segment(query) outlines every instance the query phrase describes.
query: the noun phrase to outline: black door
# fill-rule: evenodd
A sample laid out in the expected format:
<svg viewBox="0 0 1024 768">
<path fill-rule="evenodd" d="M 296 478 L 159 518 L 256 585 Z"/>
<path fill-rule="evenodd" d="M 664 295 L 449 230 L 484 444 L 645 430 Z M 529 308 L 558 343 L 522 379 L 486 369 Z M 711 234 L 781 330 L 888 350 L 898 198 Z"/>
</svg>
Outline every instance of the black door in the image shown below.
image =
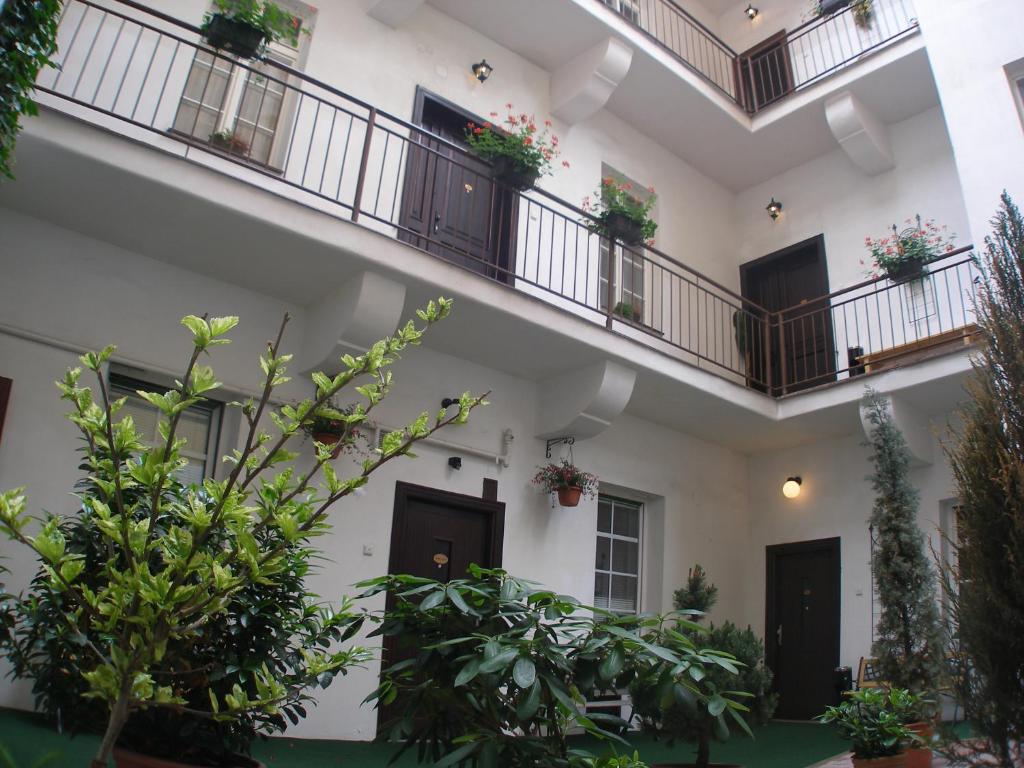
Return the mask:
<svg viewBox="0 0 1024 768">
<path fill-rule="evenodd" d="M 783 30 L 757 45 L 739 56 L 737 75 L 740 80 L 739 91 L 743 94 L 745 107 L 750 111 L 754 112 L 788 94 L 792 89 L 793 80 L 785 30 Z"/>
<path fill-rule="evenodd" d="M 839 538 L 767 547 L 767 592 L 766 661 L 773 674 L 773 690 L 780 696 L 775 717 L 782 719 L 808 720 L 822 713 L 826 706 L 835 703 L 834 671 L 839 662 L 840 605 L 840 561 Z"/>
<path fill-rule="evenodd" d="M 500 567 L 502 559 L 504 503 L 398 482 L 396 489 L 389 561 L 389 574 L 407 574 L 444 581 L 465 577 L 471 563 L 486 567 Z M 391 637 L 384 640 L 382 669 L 410 656 L 410 650 L 397 648 Z M 393 704 L 378 711 L 378 726 L 385 724 L 395 715 Z M 387 605 L 391 608 L 392 602 L 389 594 Z"/>
<path fill-rule="evenodd" d="M 768 352 L 773 394 L 781 394 L 819 385 L 835 379 L 835 356 L 830 302 L 820 299 L 829 293 L 827 269 L 823 236 L 813 238 L 741 266 L 742 295 L 773 313 L 786 310 L 781 316 L 773 315 L 769 336 L 770 340 Z M 764 341 L 756 337 L 753 352 L 755 360 L 762 360 Z"/>
<path fill-rule="evenodd" d="M 412 138 L 406 163 L 402 208 L 400 238 L 430 252 L 498 280 L 509 283 L 514 272 L 514 237 L 518 195 L 492 182 L 490 166 L 453 148 L 451 143 L 465 150 L 464 136 L 469 122 L 480 124 L 482 120 L 422 89 L 417 89 L 414 121 L 426 130 Z"/>
</svg>

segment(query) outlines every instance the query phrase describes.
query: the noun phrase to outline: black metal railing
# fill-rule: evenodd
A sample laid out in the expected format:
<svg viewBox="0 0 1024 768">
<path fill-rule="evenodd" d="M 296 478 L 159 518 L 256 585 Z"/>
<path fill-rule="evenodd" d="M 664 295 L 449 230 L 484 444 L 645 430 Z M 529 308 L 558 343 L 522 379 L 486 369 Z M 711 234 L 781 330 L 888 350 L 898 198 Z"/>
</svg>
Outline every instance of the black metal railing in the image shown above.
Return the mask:
<svg viewBox="0 0 1024 768">
<path fill-rule="evenodd" d="M 771 312 L 654 247 L 609 241 L 590 214 L 542 190 L 518 191 L 495 181 L 492 169 L 462 147 L 291 68 L 269 60 L 240 60 L 207 47 L 196 27 L 148 9 L 133 0 L 69 0 L 59 31 L 58 67 L 40 75 L 38 90 L 55 98 L 62 109 L 114 131 L 158 146 L 416 247 L 489 280 L 496 281 L 737 382 L 776 396 L 836 376 L 839 339 L 868 340 L 867 352 L 906 342 L 893 325 L 885 335 L 868 320 L 862 329 L 846 324 L 843 336 L 836 335 L 840 315 L 829 314 L 832 332 L 818 369 L 811 371 L 799 349 L 815 309 L 824 328 L 826 314 L 881 295 L 893 300 L 895 287 L 876 281 L 827 297 L 794 311 Z M 943 307 L 955 304 L 953 293 L 947 289 Z M 963 312 L 970 302 L 964 293 L 958 298 Z"/>
<path fill-rule="evenodd" d="M 812 19 L 793 30 L 770 38 L 746 53 L 737 53 L 673 0 L 597 0 L 619 13 L 626 20 L 749 113 L 754 114 L 787 96 L 811 85 L 865 56 L 913 32 L 918 26 L 910 0 L 874 0 L 869 17 L 862 16 L 857 6 L 848 5 L 833 13 Z"/>
</svg>

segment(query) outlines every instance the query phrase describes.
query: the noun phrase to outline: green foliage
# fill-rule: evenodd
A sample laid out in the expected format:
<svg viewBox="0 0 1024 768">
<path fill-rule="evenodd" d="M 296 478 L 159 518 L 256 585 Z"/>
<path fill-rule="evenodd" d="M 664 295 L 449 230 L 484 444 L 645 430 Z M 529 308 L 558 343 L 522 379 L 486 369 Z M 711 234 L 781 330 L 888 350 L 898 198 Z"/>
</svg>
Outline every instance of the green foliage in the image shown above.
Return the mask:
<svg viewBox="0 0 1024 768">
<path fill-rule="evenodd" d="M 32 762 L 30 768 L 43 768 L 56 762 L 61 757 L 60 753 L 54 751 L 43 755 Z M 0 744 L 0 768 L 20 768 L 7 748 L 2 744 Z"/>
<path fill-rule="evenodd" d="M 584 198 L 581 209 L 594 218 L 583 221 L 592 230 L 604 235 L 608 235 L 608 218 L 613 215 L 622 216 L 637 224 L 639 228 L 641 240 L 649 241 L 654 237 L 658 225 L 649 215 L 656 201 L 653 187 L 648 187 L 646 199 L 641 200 L 634 192 L 632 184 L 619 182 L 610 176 L 602 179 L 600 188 L 594 193 L 594 199 Z"/>
<path fill-rule="evenodd" d="M 204 34 L 215 13 L 260 30 L 265 41 L 274 41 L 283 40 L 293 47 L 297 47 L 300 33 L 309 32 L 295 23 L 295 16 L 269 0 L 214 0 L 213 10 L 204 17 L 202 28 Z"/>
<path fill-rule="evenodd" d="M 961 411 L 962 425 L 947 449 L 959 496 L 958 539 L 952 542 L 959 569 L 945 575 L 945 590 L 961 667 L 954 679 L 966 716 L 1000 766 L 1019 765 L 1024 759 L 1024 558 L 1024 218 L 1005 192 L 981 261 L 983 283 L 975 306 L 982 344 L 968 386 L 970 401 Z M 960 745 L 960 755 L 977 756 L 971 744 Z"/>
<path fill-rule="evenodd" d="M 115 348 L 83 355 L 82 364 L 96 375 L 97 391 L 81 385 L 81 369 L 70 370 L 58 385 L 83 436 L 85 477 L 77 492 L 83 506 L 76 524 L 83 526 L 90 548 L 96 541 L 104 556 L 90 560 L 67 535 L 75 529 L 51 514 L 32 526 L 22 488 L 0 493 L 0 530 L 36 553 L 43 573 L 22 601 L 29 616 L 40 601 L 62 607 L 67 641 L 79 643 L 72 670 L 85 683 L 83 698 L 98 701 L 110 714 L 95 765 L 104 765 L 127 720 L 138 712 L 155 708 L 229 722 L 256 712 L 271 720 L 289 709 L 312 679 L 321 684 L 368 658 L 364 649 L 338 646 L 360 623 L 345 601 L 336 613 L 312 606 L 301 592 L 281 606 L 278 618 L 289 633 L 284 673 L 264 647 L 262 660 L 249 659 L 245 678 L 219 694 L 195 665 L 190 649 L 213 641 L 206 628 L 236 619 L 246 629 L 241 612 L 257 604 L 265 587 L 291 593 L 304 575 L 307 541 L 330 530 L 326 517 L 333 504 L 358 488 L 385 462 L 408 453 L 416 442 L 451 424 L 464 422 L 483 399 L 464 393 L 454 414 L 423 415 L 398 432 L 352 478 L 340 479 L 330 464 L 330 448 L 318 444 L 313 468 L 299 471 L 287 446 L 330 399 L 349 386 L 362 396 L 353 413 L 361 425 L 392 389 L 391 367 L 404 349 L 419 342 L 425 330 L 411 321 L 360 357 L 343 356 L 338 375 L 313 374 L 314 397 L 273 410 L 274 389 L 289 380 L 286 368 L 292 356 L 280 352 L 287 318 L 259 361 L 264 374 L 259 396 L 240 404 L 244 424 L 242 446 L 224 459 L 231 466 L 226 478 L 184 489 L 174 478 L 184 463 L 185 441 L 176 435 L 181 414 L 219 385 L 210 367 L 199 364 L 200 358 L 227 340 L 238 318 L 185 317 L 181 322 L 191 331 L 193 348 L 181 379 L 166 393 L 138 392 L 161 411 L 160 438 L 154 447 L 144 444 L 130 416 L 119 417 L 124 401 L 112 401 L 103 371 Z M 443 299 L 418 312 L 426 327 L 448 316 L 451 304 Z M 327 641 L 306 647 L 311 632 Z M 262 426 L 268 417 L 275 427 L 271 432 Z"/>
<path fill-rule="evenodd" d="M 581 768 L 649 768 L 648 764 L 640 759 L 638 752 L 634 751 L 632 755 L 605 755 L 595 758 L 588 758 L 573 764 L 573 768 L 576 768 L 577 764 Z"/>
<path fill-rule="evenodd" d="M 717 627 L 713 625 L 699 633 L 681 628 L 696 641 L 728 654 L 736 660 L 736 671 L 715 667 L 709 668 L 703 685 L 710 690 L 738 692 L 743 697 L 747 710 L 743 715 L 746 722 L 759 724 L 768 720 L 774 711 L 777 696 L 770 692 L 771 674 L 764 664 L 764 644 L 749 627 L 745 631 L 728 621 Z M 648 724 L 653 732 L 672 741 L 680 739 L 697 743 L 697 766 L 705 767 L 710 759 L 710 744 L 712 740 L 725 741 L 731 734 L 726 722 L 718 717 L 706 706 L 680 702 L 673 704 L 660 718 Z M 689 570 L 687 584 L 674 593 L 674 605 L 698 623 L 717 600 L 717 587 L 708 581 L 706 572 L 699 564 Z"/>
<path fill-rule="evenodd" d="M 696 612 L 693 616 L 693 620 L 700 622 L 706 613 L 710 611 L 717 601 L 718 587 L 708 582 L 706 571 L 697 563 L 689 570 L 686 584 L 673 593 L 673 602 L 676 609 L 682 611 Z"/>
<path fill-rule="evenodd" d="M 37 106 L 31 97 L 37 76 L 42 69 L 52 64 L 51 58 L 56 52 L 57 25 L 61 10 L 61 0 L 7 0 L 0 11 L 0 175 L 13 178 L 12 169 L 16 139 L 21 127 L 20 118 L 37 114 Z"/>
<path fill-rule="evenodd" d="M 376 634 L 392 639 L 395 654 L 379 688 L 368 698 L 380 707 L 393 707 L 383 732 L 390 739 L 404 743 L 401 751 L 415 747 L 421 761 L 432 760 L 439 766 L 567 766 L 572 757 L 564 736 L 574 726 L 601 739 L 615 739 L 626 723 L 614 716 L 584 713 L 585 699 L 599 693 L 636 685 L 635 703 L 649 711 L 675 696 L 699 702 L 711 698 L 709 705 L 724 712 L 744 709 L 729 695 L 716 693 L 710 698 L 701 685 L 709 665 L 736 669 L 729 656 L 698 648 L 690 639 L 671 629 L 676 617 L 621 616 L 582 607 L 575 599 L 546 590 L 500 571 L 471 567 L 468 577 L 446 583 L 410 576 L 388 576 L 364 582 L 365 597 L 387 591 L 390 605 Z"/>
<path fill-rule="evenodd" d="M 941 228 L 931 219 L 923 222 L 918 215 L 915 222 L 908 218 L 904 223 L 909 226 L 901 232 L 896 225 L 892 225 L 892 235 L 875 240 L 870 237 L 865 238 L 865 247 L 870 251 L 872 263 L 868 275 L 875 278 L 883 274 L 892 275 L 909 262 L 926 263 L 954 250 L 953 244 L 956 234 L 946 235 L 946 226 Z"/>
<path fill-rule="evenodd" d="M 538 471 L 533 478 L 532 482 L 542 488 L 547 494 L 566 488 L 579 488 L 586 495 L 591 497 L 595 495 L 598 485 L 598 479 L 596 475 L 580 470 L 567 459 L 563 459 L 558 463 L 550 463 L 542 467 L 538 467 Z"/>
<path fill-rule="evenodd" d="M 613 308 L 613 313 L 622 317 L 628 320 L 632 320 L 636 322 L 642 322 L 643 318 L 642 308 L 627 302 L 617 302 Z"/>
<path fill-rule="evenodd" d="M 874 574 L 880 609 L 872 653 L 878 660 L 881 677 L 895 687 L 930 696 L 940 689 L 944 672 L 944 643 L 938 616 L 936 587 L 933 572 L 924 549 L 924 537 L 916 522 L 919 495 L 908 479 L 910 456 L 905 440 L 893 421 L 885 400 L 869 388 L 863 401 L 871 428 L 870 443 L 874 473 L 869 477 L 876 497 L 870 518 L 878 543 L 874 564 Z"/>
<path fill-rule="evenodd" d="M 894 705 L 892 698 L 907 694 L 896 689 L 888 691 L 878 688 L 870 688 L 851 692 L 848 699 L 837 706 L 828 707 L 823 715 L 817 717 L 821 722 L 837 725 L 841 736 L 851 741 L 854 756 L 863 760 L 900 754 L 907 745 L 913 743 L 916 738 L 906 727 Z"/>
</svg>

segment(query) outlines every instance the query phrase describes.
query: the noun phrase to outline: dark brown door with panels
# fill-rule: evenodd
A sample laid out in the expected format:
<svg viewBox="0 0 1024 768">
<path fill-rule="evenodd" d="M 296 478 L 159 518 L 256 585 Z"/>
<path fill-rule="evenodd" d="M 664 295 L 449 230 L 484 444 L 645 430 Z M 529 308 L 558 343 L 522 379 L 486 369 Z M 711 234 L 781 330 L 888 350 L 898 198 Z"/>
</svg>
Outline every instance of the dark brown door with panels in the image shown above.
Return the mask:
<svg viewBox="0 0 1024 768">
<path fill-rule="evenodd" d="M 408 574 L 446 582 L 466 576 L 470 564 L 491 568 L 501 567 L 505 504 L 499 501 L 474 497 L 406 483 L 398 482 L 396 488 L 388 572 L 392 574 Z M 385 638 L 382 668 L 398 662 L 408 655 L 396 648 L 391 638 Z M 379 710 L 378 725 L 386 723 L 394 711 L 393 706 Z M 388 608 L 393 604 L 389 595 Z"/>
<path fill-rule="evenodd" d="M 448 260 L 502 282 L 510 282 L 515 270 L 515 238 L 518 195 L 493 183 L 489 165 L 454 148 L 466 149 L 464 138 L 468 122 L 480 124 L 482 120 L 422 88 L 417 90 L 413 121 L 429 132 L 411 137 L 405 169 L 400 238 Z"/>
<path fill-rule="evenodd" d="M 840 624 L 840 539 L 834 538 L 770 546 L 766 548 L 767 562 L 766 661 L 773 674 L 773 690 L 780 696 L 775 717 L 781 719 L 810 720 L 835 701 L 834 671 L 839 662 Z"/>
</svg>

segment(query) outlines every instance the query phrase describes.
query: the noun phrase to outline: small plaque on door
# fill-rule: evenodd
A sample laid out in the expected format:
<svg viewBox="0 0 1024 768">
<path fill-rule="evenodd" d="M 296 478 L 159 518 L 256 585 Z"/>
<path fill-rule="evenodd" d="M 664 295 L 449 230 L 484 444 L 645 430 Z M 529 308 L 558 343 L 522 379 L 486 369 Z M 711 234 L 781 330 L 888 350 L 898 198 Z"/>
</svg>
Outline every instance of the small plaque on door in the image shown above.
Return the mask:
<svg viewBox="0 0 1024 768">
<path fill-rule="evenodd" d="M 433 560 L 438 566 L 442 566 L 448 563 L 449 557 L 442 553 L 438 553 L 433 555 Z"/>
</svg>

